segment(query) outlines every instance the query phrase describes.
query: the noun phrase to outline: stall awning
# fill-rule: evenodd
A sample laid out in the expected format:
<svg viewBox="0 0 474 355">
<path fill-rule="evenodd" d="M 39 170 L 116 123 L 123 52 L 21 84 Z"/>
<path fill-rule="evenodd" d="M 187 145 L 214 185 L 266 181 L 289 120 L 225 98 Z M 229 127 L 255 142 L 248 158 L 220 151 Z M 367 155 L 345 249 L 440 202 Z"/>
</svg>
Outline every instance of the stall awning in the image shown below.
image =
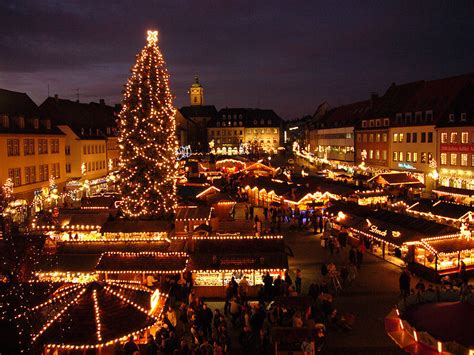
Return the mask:
<svg viewBox="0 0 474 355">
<path fill-rule="evenodd" d="M 155 220 L 115 220 L 113 221 L 109 221 L 105 223 L 102 229 L 102 232 L 107 233 L 166 233 L 171 231 L 171 224 L 169 221 Z"/>
<path fill-rule="evenodd" d="M 88 211 L 78 210 L 74 212 L 67 212 L 61 211 L 58 217 L 49 220 L 41 218 L 36 223 L 36 229 L 45 230 L 51 229 L 52 230 L 56 229 L 77 231 L 84 230 L 95 230 L 103 227 L 107 222 L 109 218 L 109 213 L 98 213 L 94 211 Z"/>
<path fill-rule="evenodd" d="M 96 268 L 97 272 L 116 273 L 178 273 L 183 271 L 186 267 L 188 256 L 184 253 L 170 253 L 148 252 L 127 253 L 125 252 L 110 252 L 102 254 Z"/>
<path fill-rule="evenodd" d="M 459 188 L 443 186 L 436 187 L 438 188 L 431 190 L 435 193 L 442 195 L 450 195 L 463 197 L 467 197 L 474 198 L 474 190 Z"/>
<path fill-rule="evenodd" d="M 288 262 L 287 255 L 283 253 L 265 253 L 258 256 L 245 254 L 246 253 L 236 254 L 217 255 L 209 254 L 200 254 L 196 253 L 191 256 L 189 262 L 188 269 L 194 271 L 216 271 L 239 270 L 284 270 L 288 269 Z"/>
<path fill-rule="evenodd" d="M 285 252 L 285 244 L 283 238 L 262 239 L 264 238 L 254 238 L 250 239 L 221 239 L 223 240 L 215 239 L 212 240 L 206 239 L 195 240 L 195 253 L 208 253 L 217 255 L 247 253 L 247 255 L 253 255 L 258 256 L 260 253 Z"/>
<path fill-rule="evenodd" d="M 398 186 L 405 185 L 409 187 L 418 188 L 422 188 L 426 186 L 415 178 L 406 173 L 383 173 L 376 176 L 368 181 L 374 181 L 378 184 L 381 185 Z"/>
<path fill-rule="evenodd" d="M 176 214 L 175 221 L 210 221 L 212 212 L 212 207 L 204 206 L 179 206 L 176 210 Z"/>
<path fill-rule="evenodd" d="M 452 238 L 448 238 L 439 240 L 428 241 L 424 242 L 430 247 L 437 253 L 441 253 L 446 254 L 454 253 L 460 251 L 470 250 L 474 250 L 474 239 L 469 239 L 462 237 L 456 237 Z"/>
<path fill-rule="evenodd" d="M 456 220 L 461 220 L 469 216 L 469 213 L 474 213 L 474 207 L 463 205 L 442 201 L 438 201 L 422 200 L 410 206 L 407 210 L 411 212 L 428 215 L 435 217 L 441 217 L 448 218 Z"/>
</svg>

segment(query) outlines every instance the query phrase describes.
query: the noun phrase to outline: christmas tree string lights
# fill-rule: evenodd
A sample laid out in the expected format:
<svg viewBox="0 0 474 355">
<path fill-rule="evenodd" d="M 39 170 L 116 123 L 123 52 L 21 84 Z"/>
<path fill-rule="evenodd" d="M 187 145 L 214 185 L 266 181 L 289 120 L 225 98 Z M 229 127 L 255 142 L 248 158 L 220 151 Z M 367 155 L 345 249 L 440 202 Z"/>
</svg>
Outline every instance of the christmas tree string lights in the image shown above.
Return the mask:
<svg viewBox="0 0 474 355">
<path fill-rule="evenodd" d="M 130 77 L 127 83 L 122 104 L 119 123 L 120 131 L 119 141 L 120 153 L 120 188 L 122 195 L 122 212 L 129 217 L 140 217 L 166 219 L 172 215 L 177 204 L 176 193 L 176 181 L 178 170 L 176 155 L 177 147 L 175 114 L 169 84 L 169 77 L 163 57 L 157 44 L 158 40 L 158 31 L 148 31 L 147 44 L 138 55 Z"/>
</svg>

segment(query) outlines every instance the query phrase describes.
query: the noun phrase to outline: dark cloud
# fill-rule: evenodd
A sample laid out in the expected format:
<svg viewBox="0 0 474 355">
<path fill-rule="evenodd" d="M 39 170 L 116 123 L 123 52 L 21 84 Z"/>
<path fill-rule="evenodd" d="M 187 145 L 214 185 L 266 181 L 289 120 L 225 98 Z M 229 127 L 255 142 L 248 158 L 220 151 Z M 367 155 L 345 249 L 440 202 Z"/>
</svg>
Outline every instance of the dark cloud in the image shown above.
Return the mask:
<svg viewBox="0 0 474 355">
<path fill-rule="evenodd" d="M 168 65 L 177 107 L 187 103 L 186 91 L 194 75 L 198 73 L 205 87 L 206 101 L 219 107 L 232 106 L 256 106 L 273 108 L 284 117 L 290 118 L 312 112 L 322 100 L 327 100 L 334 105 L 366 98 L 371 91 L 383 92 L 390 83 L 435 78 L 472 71 L 472 54 L 474 50 L 474 26 L 472 20 L 474 6 L 472 1 L 387 1 L 383 2 L 365 1 L 212 1 L 127 1 L 5 0 L 0 3 L 0 87 L 27 92 L 39 103 L 44 99 L 49 85 L 51 94 L 74 98 L 78 88 L 81 100 L 87 101 L 105 98 L 109 103 L 118 102 L 136 54 L 144 44 L 146 28 L 157 28 L 160 32 L 160 45 Z"/>
</svg>

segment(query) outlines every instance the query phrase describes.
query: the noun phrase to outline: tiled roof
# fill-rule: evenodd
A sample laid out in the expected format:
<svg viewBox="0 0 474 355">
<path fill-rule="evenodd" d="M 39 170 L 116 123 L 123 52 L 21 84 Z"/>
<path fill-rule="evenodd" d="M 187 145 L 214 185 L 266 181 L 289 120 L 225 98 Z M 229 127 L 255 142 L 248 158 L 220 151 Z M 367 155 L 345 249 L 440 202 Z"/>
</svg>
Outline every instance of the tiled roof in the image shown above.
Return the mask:
<svg viewBox="0 0 474 355">
<path fill-rule="evenodd" d="M 448 108 L 446 112 L 438 122 L 438 127 L 453 126 L 470 126 L 474 125 L 474 79 L 462 89 L 452 103 Z M 454 114 L 454 119 L 450 119 L 449 114 Z M 466 115 L 465 119 L 461 116 L 462 114 Z"/>
<path fill-rule="evenodd" d="M 468 197 L 474 197 L 474 190 L 459 188 L 443 186 L 440 186 L 432 190 L 436 193 L 447 194 L 451 194 L 463 196 Z"/>
<path fill-rule="evenodd" d="M 33 101 L 26 93 L 22 93 L 8 90 L 4 89 L 0 89 L 0 115 L 4 114 L 10 116 L 22 116 L 26 118 L 35 117 L 39 117 L 38 107 Z"/>
<path fill-rule="evenodd" d="M 75 272 L 90 273 L 94 272 L 97 263 L 100 257 L 100 254 L 54 254 L 41 259 L 40 263 L 35 267 L 35 271 L 40 272 Z"/>
<path fill-rule="evenodd" d="M 424 187 L 424 185 L 417 179 L 405 173 L 383 173 L 376 176 L 369 181 L 373 180 L 379 184 L 400 185 L 405 185 L 415 187 Z"/>
<path fill-rule="evenodd" d="M 82 138 L 92 138 L 99 139 L 107 134 L 107 127 L 113 128 L 117 128 L 116 119 L 116 112 L 115 108 L 104 104 L 90 103 L 81 103 L 69 100 L 49 97 L 41 104 L 39 108 L 41 116 L 50 119 L 54 125 L 68 125 L 76 134 Z"/>
<path fill-rule="evenodd" d="M 367 115 L 368 112 L 371 108 L 371 100 L 366 100 L 337 107 L 330 110 L 321 118 L 317 121 L 317 125 L 319 129 L 333 128 L 340 127 L 348 127 L 356 125 L 359 120 Z"/>
<path fill-rule="evenodd" d="M 145 252 L 133 253 L 119 253 L 109 252 L 102 255 L 96 267 L 96 271 L 109 272 L 118 272 L 122 271 L 127 272 L 166 272 L 179 272 L 185 269 L 188 257 L 184 254 Z"/>
<path fill-rule="evenodd" d="M 215 254 L 236 254 L 241 253 L 258 256 L 262 253 L 276 253 L 285 251 L 285 244 L 283 239 L 263 239 L 256 238 L 252 239 L 233 239 L 215 240 L 201 239 L 195 241 L 195 252 L 198 254 L 204 253 Z"/>
</svg>

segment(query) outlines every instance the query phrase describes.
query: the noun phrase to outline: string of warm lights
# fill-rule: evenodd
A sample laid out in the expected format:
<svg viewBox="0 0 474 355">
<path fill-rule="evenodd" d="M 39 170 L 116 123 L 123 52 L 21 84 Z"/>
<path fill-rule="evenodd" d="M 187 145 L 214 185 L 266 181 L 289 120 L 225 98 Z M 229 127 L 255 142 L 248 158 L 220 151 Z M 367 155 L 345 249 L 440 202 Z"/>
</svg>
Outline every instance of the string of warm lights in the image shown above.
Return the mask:
<svg viewBox="0 0 474 355">
<path fill-rule="evenodd" d="M 94 289 L 93 292 L 92 296 L 94 305 L 94 310 L 96 326 L 96 331 L 97 339 L 100 343 L 102 341 L 101 326 L 100 316 L 100 312 L 98 303 L 97 294 L 97 290 Z"/>
<path fill-rule="evenodd" d="M 163 57 L 157 44 L 158 40 L 158 35 L 156 31 L 148 31 L 148 43 L 138 55 L 130 77 L 127 83 L 122 104 L 122 109 L 119 115 L 120 135 L 118 139 L 120 151 L 120 190 L 122 194 L 122 210 L 128 217 L 153 216 L 166 216 L 172 214 L 177 205 L 176 190 L 176 178 L 178 174 L 178 164 L 176 160 L 176 154 L 178 147 L 176 136 L 175 110 L 173 106 L 169 83 L 169 75 Z"/>
<path fill-rule="evenodd" d="M 32 342 L 35 342 L 38 338 L 40 336 L 60 317 L 74 304 L 75 304 L 86 291 L 87 289 L 84 287 L 78 294 L 70 303 L 65 305 L 58 313 L 46 322 L 43 326 L 36 334 L 32 335 Z"/>
</svg>

